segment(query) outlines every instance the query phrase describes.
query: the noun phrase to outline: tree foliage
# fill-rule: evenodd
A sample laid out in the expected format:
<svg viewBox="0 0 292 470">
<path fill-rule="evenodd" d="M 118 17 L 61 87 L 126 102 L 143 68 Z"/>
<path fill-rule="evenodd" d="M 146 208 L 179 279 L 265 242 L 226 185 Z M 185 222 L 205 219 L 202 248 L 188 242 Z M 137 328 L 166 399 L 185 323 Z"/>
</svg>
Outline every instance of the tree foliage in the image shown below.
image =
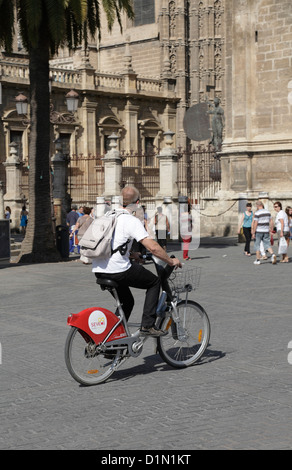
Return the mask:
<svg viewBox="0 0 292 470">
<path fill-rule="evenodd" d="M 49 80 L 49 59 L 65 46 L 72 50 L 81 45 L 87 46 L 89 38 L 95 38 L 98 33 L 100 37 L 101 23 L 101 9 L 104 10 L 109 30 L 111 30 L 116 19 L 122 28 L 122 15 L 126 14 L 128 18 L 134 18 L 132 0 L 0 0 L 0 44 L 8 53 L 12 51 L 15 32 L 15 26 L 17 22 L 23 45 L 28 52 L 30 79 L 30 113 L 31 127 L 29 149 L 29 160 L 30 164 L 29 179 L 29 221 L 20 256 L 20 261 L 31 262 L 39 262 L 54 261 L 60 258 L 55 246 L 55 235 L 52 228 L 51 200 L 50 189 L 50 133 L 49 110 L 50 102 L 48 86 Z"/>
</svg>

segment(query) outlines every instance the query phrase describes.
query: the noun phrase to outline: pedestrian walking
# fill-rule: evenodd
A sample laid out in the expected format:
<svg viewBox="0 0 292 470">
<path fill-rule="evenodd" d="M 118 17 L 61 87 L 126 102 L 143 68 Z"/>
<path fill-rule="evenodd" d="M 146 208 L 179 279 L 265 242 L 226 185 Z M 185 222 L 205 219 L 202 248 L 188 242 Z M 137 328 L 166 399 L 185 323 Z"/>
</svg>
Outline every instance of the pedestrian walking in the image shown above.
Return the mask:
<svg viewBox="0 0 292 470">
<path fill-rule="evenodd" d="M 169 232 L 170 234 L 170 227 L 169 222 L 167 216 L 162 213 L 162 207 L 158 207 L 157 209 L 157 213 L 155 215 L 155 229 L 157 241 L 160 246 L 166 251 L 167 241 L 167 236 Z"/>
<path fill-rule="evenodd" d="M 290 235 L 287 241 L 288 247 L 290 243 L 290 241 L 292 238 L 292 207 L 288 206 L 287 205 L 286 212 L 286 213 L 288 217 L 289 229 Z"/>
<path fill-rule="evenodd" d="M 289 240 L 290 234 L 289 220 L 286 212 L 282 208 L 281 202 L 277 201 L 274 204 L 274 208 L 277 214 L 275 221 L 278 238 L 278 245 L 279 249 L 278 253 L 283 256 L 280 262 L 284 263 L 289 262 L 288 254 L 287 253 L 288 247 L 287 240 Z"/>
<path fill-rule="evenodd" d="M 255 240 L 256 259 L 254 262 L 255 265 L 261 265 L 260 254 L 260 244 L 263 240 L 264 249 L 268 251 L 271 255 L 272 264 L 276 264 L 277 260 L 276 256 L 273 251 L 270 241 L 270 233 L 273 229 L 273 223 L 272 219 L 271 214 L 268 210 L 264 208 L 262 201 L 257 201 L 256 204 L 257 209 L 254 215 L 254 218 L 252 226 L 252 236 Z"/>
<path fill-rule="evenodd" d="M 191 259 L 188 254 L 189 254 L 189 246 L 192 240 L 192 223 L 191 208 L 191 204 L 188 202 L 182 210 L 182 211 L 180 215 L 180 232 L 183 243 L 183 259 L 186 260 L 191 260 Z"/>
<path fill-rule="evenodd" d="M 251 230 L 253 218 L 252 205 L 251 203 L 247 203 L 245 212 L 242 215 L 239 225 L 238 230 L 238 234 L 240 234 L 242 228 L 245 239 L 245 243 L 244 254 L 247 256 L 251 256 L 250 249 L 250 244 L 252 235 L 251 234 Z"/>
<path fill-rule="evenodd" d="M 87 229 L 93 221 L 94 220 L 94 216 L 92 214 L 92 208 L 86 207 L 84 207 L 83 210 L 84 214 L 78 218 L 76 223 L 70 234 L 70 238 L 72 238 L 76 235 L 77 239 L 76 240 L 78 247 L 78 253 L 80 253 L 80 249 L 79 242 L 85 233 Z M 81 254 L 80 259 L 83 263 L 84 264 L 91 264 L 92 262 L 91 260 L 83 255 L 82 256 Z M 78 232 L 78 236 L 77 238 L 77 234 Z"/>
<path fill-rule="evenodd" d="M 24 235 L 26 233 L 26 229 L 28 220 L 28 211 L 26 210 L 26 206 L 24 205 L 20 214 L 20 221 L 21 233 Z"/>
<path fill-rule="evenodd" d="M 5 219 L 12 221 L 11 220 L 11 208 L 8 206 L 6 206 L 5 211 Z"/>
<path fill-rule="evenodd" d="M 66 221 L 67 225 L 69 228 L 69 229 L 70 236 L 75 227 L 75 225 L 79 217 L 78 213 L 77 212 L 77 206 L 75 205 L 73 205 L 71 211 L 67 214 Z M 75 244 L 74 237 L 69 236 L 69 252 L 72 253 L 74 252 L 74 248 Z"/>
</svg>

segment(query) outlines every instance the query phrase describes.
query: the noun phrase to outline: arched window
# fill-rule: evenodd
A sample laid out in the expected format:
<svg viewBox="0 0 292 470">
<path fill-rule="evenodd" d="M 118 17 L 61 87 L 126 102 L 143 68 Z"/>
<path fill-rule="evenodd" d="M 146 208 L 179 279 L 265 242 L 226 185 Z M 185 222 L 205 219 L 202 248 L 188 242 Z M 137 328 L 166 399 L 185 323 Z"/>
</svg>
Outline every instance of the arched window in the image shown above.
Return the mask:
<svg viewBox="0 0 292 470">
<path fill-rule="evenodd" d="M 124 129 L 120 122 L 116 119 L 111 116 L 107 116 L 102 118 L 98 124 L 100 141 L 100 154 L 103 155 L 107 153 L 110 149 L 110 136 L 113 132 L 121 139 Z M 120 145 L 120 139 L 118 144 Z"/>
<path fill-rule="evenodd" d="M 155 23 L 155 1 L 153 0 L 134 0 L 134 11 L 135 13 L 134 26 L 139 26 L 141 25 Z"/>
</svg>

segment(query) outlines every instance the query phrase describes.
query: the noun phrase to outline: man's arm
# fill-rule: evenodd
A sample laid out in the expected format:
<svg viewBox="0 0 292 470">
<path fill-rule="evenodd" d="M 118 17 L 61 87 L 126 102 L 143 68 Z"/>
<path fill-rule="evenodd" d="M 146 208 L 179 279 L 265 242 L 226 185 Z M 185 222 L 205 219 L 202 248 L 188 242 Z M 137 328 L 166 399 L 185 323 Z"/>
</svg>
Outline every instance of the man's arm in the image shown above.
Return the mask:
<svg viewBox="0 0 292 470">
<path fill-rule="evenodd" d="M 146 249 L 152 253 L 152 254 L 168 264 L 168 265 L 182 268 L 182 264 L 178 258 L 170 258 L 165 251 L 156 241 L 148 237 L 141 240 L 140 241 Z"/>
<path fill-rule="evenodd" d="M 252 238 L 255 238 L 256 228 L 257 230 L 258 220 L 256 219 L 254 219 L 252 223 Z"/>
</svg>

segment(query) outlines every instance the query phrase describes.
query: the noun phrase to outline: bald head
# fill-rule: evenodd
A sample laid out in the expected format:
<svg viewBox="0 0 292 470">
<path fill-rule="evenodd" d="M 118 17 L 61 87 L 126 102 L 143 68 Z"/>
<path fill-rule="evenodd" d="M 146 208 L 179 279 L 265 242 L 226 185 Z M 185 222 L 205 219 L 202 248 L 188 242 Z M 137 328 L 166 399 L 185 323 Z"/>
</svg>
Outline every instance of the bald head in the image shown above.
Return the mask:
<svg viewBox="0 0 292 470">
<path fill-rule="evenodd" d="M 138 201 L 140 197 L 138 189 L 133 186 L 127 186 L 122 189 L 121 194 L 122 199 L 121 204 L 124 208 L 125 207 Z"/>
</svg>

